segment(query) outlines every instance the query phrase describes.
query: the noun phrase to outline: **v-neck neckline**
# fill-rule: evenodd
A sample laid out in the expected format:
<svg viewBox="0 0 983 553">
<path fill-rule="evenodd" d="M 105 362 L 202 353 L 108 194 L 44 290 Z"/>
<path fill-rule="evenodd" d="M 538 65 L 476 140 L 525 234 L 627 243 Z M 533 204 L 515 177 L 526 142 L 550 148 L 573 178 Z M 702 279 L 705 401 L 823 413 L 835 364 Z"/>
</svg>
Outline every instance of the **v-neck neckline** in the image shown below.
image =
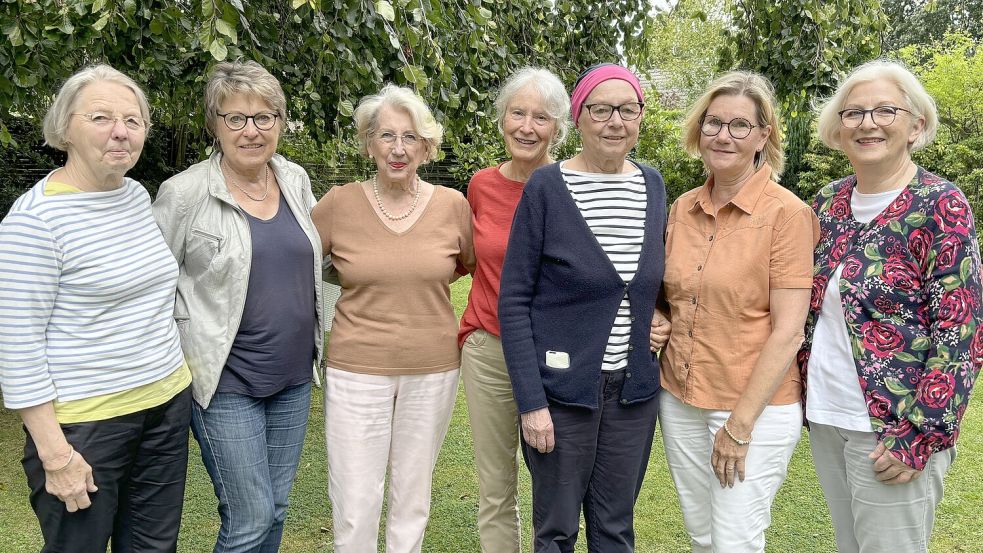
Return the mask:
<svg viewBox="0 0 983 553">
<path fill-rule="evenodd" d="M 373 215 L 375 220 L 387 231 L 396 236 L 403 236 L 411 232 L 427 214 L 427 213 L 434 201 L 438 192 L 438 186 L 432 185 L 432 192 L 426 202 L 422 207 L 419 215 L 411 225 L 402 231 L 398 231 L 389 226 L 383 216 L 377 212 L 361 183 L 358 183 L 359 194 L 365 201 L 365 205 Z"/>
<path fill-rule="evenodd" d="M 560 173 L 560 181 L 567 198 L 583 228 L 590 237 L 595 249 L 606 262 L 608 266 L 617 278 L 629 285 L 640 273 L 646 245 L 649 239 L 648 233 L 644 231 L 648 228 L 651 205 L 651 200 L 648 183 L 645 179 L 645 173 L 637 163 L 629 161 L 637 169 L 637 173 L 620 173 L 620 175 L 631 176 L 641 174 L 644 183 L 646 200 L 645 220 L 643 224 L 643 239 L 639 256 L 638 267 L 635 272 L 635 276 L 631 281 L 625 282 L 609 256 L 604 250 L 583 214 L 566 180 L 565 172 L 562 162 L 557 162 L 557 168 Z M 587 175 L 601 173 L 591 173 L 569 169 L 569 171 Z"/>
</svg>

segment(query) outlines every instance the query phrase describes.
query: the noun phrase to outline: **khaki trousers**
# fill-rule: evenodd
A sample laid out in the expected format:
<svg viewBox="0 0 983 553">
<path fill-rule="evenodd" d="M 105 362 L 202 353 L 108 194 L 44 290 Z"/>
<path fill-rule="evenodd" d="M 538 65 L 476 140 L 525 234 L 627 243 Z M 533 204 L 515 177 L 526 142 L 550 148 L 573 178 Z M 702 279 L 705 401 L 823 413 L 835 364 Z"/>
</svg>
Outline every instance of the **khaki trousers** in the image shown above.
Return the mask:
<svg viewBox="0 0 983 553">
<path fill-rule="evenodd" d="M 943 479 L 955 456 L 955 449 L 951 448 L 933 453 L 919 478 L 904 484 L 886 485 L 876 480 L 869 455 L 877 445 L 876 433 L 846 430 L 832 426 L 811 422 L 809 435 L 816 471 L 831 514 L 839 553 L 923 553 L 927 551 L 933 528 L 936 508 L 943 498 Z"/>
<path fill-rule="evenodd" d="M 462 373 L 474 443 L 480 496 L 479 503 L 478 522 L 482 553 L 520 553 L 520 528 L 517 493 L 519 433 L 519 418 L 499 338 L 479 328 L 469 335 L 462 348 Z"/>
<path fill-rule="evenodd" d="M 387 469 L 389 473 L 388 506 L 385 534 L 386 553 L 420 553 L 430 509 L 433 470 L 450 421 L 458 387 L 459 370 L 419 375 L 386 376 L 361 374 L 328 368 L 325 381 L 325 417 L 329 478 L 329 494 L 332 505 L 334 536 L 334 552 L 339 553 L 376 553 Z"/>
</svg>

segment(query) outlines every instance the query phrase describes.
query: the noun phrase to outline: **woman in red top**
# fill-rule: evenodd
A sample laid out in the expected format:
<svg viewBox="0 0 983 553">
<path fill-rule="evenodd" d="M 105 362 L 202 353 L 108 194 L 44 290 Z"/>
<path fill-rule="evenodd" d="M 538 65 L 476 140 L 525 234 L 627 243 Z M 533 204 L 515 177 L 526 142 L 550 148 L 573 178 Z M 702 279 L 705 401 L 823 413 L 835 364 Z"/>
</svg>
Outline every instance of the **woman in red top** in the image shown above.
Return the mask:
<svg viewBox="0 0 983 553">
<path fill-rule="evenodd" d="M 569 125 L 569 99 L 562 83 L 554 74 L 544 69 L 526 67 L 518 71 L 505 82 L 496 100 L 497 119 L 510 160 L 477 172 L 469 183 L 468 198 L 472 211 L 473 238 L 477 261 L 467 307 L 462 318 L 459 341 L 462 348 L 461 365 L 474 441 L 480 493 L 478 522 L 482 552 L 518 553 L 520 540 L 516 490 L 518 469 L 517 452 L 519 444 L 518 417 L 509 377 L 502 352 L 497 307 L 502 266 L 514 213 L 525 183 L 535 169 L 553 162 L 550 151 L 565 140 Z"/>
</svg>

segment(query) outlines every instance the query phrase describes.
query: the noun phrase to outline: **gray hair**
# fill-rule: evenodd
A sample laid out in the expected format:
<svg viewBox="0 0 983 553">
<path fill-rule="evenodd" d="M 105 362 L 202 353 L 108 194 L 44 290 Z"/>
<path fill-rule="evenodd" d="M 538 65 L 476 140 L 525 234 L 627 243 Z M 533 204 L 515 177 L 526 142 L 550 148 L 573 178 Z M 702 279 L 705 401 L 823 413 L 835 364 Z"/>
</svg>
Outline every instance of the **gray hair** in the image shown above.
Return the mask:
<svg viewBox="0 0 983 553">
<path fill-rule="evenodd" d="M 106 64 L 99 64 L 86 67 L 69 77 L 60 88 L 44 118 L 42 127 L 45 143 L 55 149 L 66 151 L 68 146 L 67 135 L 70 120 L 75 109 L 78 96 L 85 87 L 95 82 L 111 82 L 119 84 L 131 90 L 135 96 L 140 107 L 141 117 L 146 121 L 149 131 L 150 119 L 150 109 L 145 93 L 135 81 L 121 72 Z"/>
<path fill-rule="evenodd" d="M 828 147 L 840 150 L 839 135 L 841 124 L 839 113 L 853 89 L 858 85 L 879 80 L 885 80 L 897 85 L 907 106 L 898 106 L 910 110 L 913 117 L 924 117 L 924 126 L 921 133 L 908 150 L 915 151 L 928 145 L 934 140 L 938 127 L 938 119 L 936 103 L 915 75 L 899 62 L 888 59 L 878 59 L 866 63 L 854 69 L 840 84 L 835 93 L 818 107 L 819 115 L 817 126 L 818 136 Z"/>
<path fill-rule="evenodd" d="M 494 103 L 496 111 L 496 120 L 499 131 L 504 133 L 504 120 L 507 115 L 508 106 L 521 91 L 528 86 L 533 87 L 541 96 L 544 110 L 553 120 L 556 126 L 556 135 L 550 139 L 550 147 L 554 148 L 560 145 L 565 141 L 571 125 L 570 116 L 570 99 L 560 79 L 551 71 L 537 67 L 527 66 L 519 69 L 508 78 L 500 89 Z"/>
<path fill-rule="evenodd" d="M 416 133 L 422 138 L 427 150 L 427 161 L 436 159 L 439 154 L 439 148 L 443 134 L 443 128 L 435 119 L 430 109 L 421 97 L 410 88 L 402 87 L 389 83 L 384 86 L 379 93 L 363 97 L 354 112 L 357 136 L 360 151 L 364 156 L 368 156 L 368 139 L 378 128 L 378 114 L 384 106 L 404 111 L 410 116 Z"/>
<path fill-rule="evenodd" d="M 283 132 L 287 122 L 286 99 L 279 81 L 260 64 L 252 60 L 244 61 L 238 60 L 234 62 L 223 62 L 216 65 L 212 71 L 205 89 L 204 103 L 206 127 L 213 137 L 217 137 L 216 126 L 219 119 L 218 113 L 221 105 L 232 96 L 241 94 L 254 96 L 266 102 L 276 113 L 280 120 L 279 132 Z M 221 150 L 220 142 L 216 138 L 214 145 L 216 149 Z"/>
</svg>

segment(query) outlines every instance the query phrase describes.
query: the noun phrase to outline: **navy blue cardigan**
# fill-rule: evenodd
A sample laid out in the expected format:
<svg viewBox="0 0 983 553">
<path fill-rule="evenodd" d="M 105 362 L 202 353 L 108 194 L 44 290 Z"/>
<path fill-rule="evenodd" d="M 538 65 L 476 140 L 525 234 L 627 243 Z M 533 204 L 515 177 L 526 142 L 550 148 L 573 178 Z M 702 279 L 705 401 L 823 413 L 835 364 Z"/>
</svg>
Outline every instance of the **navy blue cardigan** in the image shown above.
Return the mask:
<svg viewBox="0 0 983 553">
<path fill-rule="evenodd" d="M 657 170 L 637 163 L 644 175 L 647 192 L 645 233 L 636 277 L 626 285 L 592 233 L 564 183 L 558 162 L 535 171 L 526 185 L 515 214 L 502 273 L 499 313 L 504 354 L 520 414 L 547 407 L 549 402 L 597 409 L 599 402 L 598 392 L 603 354 L 622 298 L 627 288 L 631 306 L 632 322 L 627 370 L 620 401 L 625 405 L 651 399 L 660 388 L 659 362 L 649 349 L 650 326 L 664 272 L 666 205 L 664 181 Z M 547 368 L 545 357 L 549 350 L 569 353 L 570 364 L 568 369 Z"/>
</svg>

